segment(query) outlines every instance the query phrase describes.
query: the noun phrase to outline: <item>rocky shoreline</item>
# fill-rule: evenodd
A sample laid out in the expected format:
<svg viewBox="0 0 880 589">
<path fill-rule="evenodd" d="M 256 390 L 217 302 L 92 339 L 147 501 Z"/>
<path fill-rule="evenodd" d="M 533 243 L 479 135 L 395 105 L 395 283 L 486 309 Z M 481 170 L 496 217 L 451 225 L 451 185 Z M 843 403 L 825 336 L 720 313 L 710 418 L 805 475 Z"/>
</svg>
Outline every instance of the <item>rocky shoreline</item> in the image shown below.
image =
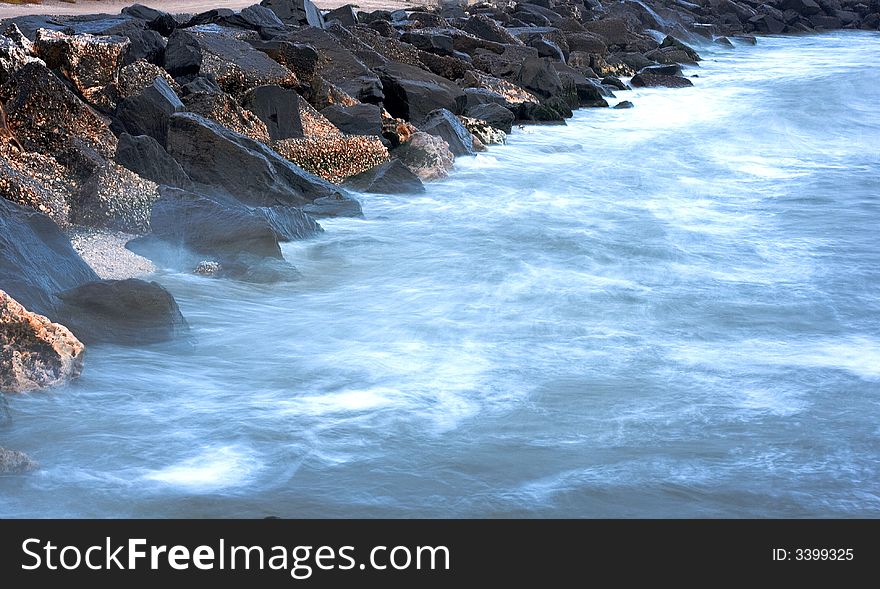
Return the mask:
<svg viewBox="0 0 880 589">
<path fill-rule="evenodd" d="M 701 59 L 693 47 L 710 41 L 729 48 L 756 42 L 756 34 L 799 33 L 845 28 L 877 30 L 880 22 L 879 0 L 667 1 L 534 0 L 363 12 L 351 5 L 323 12 L 308 0 L 267 0 L 239 11 L 217 9 L 198 14 L 172 14 L 134 4 L 118 14 L 14 17 L 0 21 L 0 304 L 0 391 L 11 395 L 66 383 L 80 375 L 87 346 L 97 343 L 143 345 L 186 337 L 187 324 L 171 294 L 157 283 L 141 279 L 159 268 L 247 282 L 280 283 L 298 280 L 299 272 L 281 255 L 281 242 L 311 238 L 322 232 L 321 217 L 362 215 L 355 193 L 415 194 L 426 190 L 423 183 L 447 177 L 457 157 L 470 157 L 504 140 L 516 125 L 561 124 L 578 108 L 633 107 L 614 95 L 630 86 L 676 88 L 694 85 L 688 75 Z M 22 472 L 35 466 L 26 456 L 0 448 L 0 472 Z M 0 392 L 0 427 L 12 421 L 7 403 Z"/>
</svg>

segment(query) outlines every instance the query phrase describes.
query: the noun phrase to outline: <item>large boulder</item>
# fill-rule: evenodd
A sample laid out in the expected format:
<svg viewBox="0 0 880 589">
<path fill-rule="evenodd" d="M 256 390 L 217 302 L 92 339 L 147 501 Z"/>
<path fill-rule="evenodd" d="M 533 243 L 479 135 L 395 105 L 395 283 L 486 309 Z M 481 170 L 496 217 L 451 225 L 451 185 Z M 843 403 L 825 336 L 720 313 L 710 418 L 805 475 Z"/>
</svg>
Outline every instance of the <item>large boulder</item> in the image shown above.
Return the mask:
<svg viewBox="0 0 880 589">
<path fill-rule="evenodd" d="M 41 63 L 31 62 L 12 73 L 0 92 L 6 100 L 5 106 L 10 129 L 27 151 L 34 151 L 54 158 L 63 165 L 77 178 L 86 179 L 116 151 L 116 140 L 106 120 L 76 96 L 65 84 Z"/>
<path fill-rule="evenodd" d="M 454 156 L 476 155 L 472 136 L 459 119 L 447 109 L 438 109 L 428 114 L 425 120 L 419 127 L 424 132 L 440 137 L 446 141 Z"/>
<path fill-rule="evenodd" d="M 69 194 L 75 189 L 75 185 L 68 179 L 66 170 L 56 162 L 54 158 L 34 152 L 21 152 L 9 145 L 0 145 L 0 197 L 34 209 L 48 215 L 61 226 L 67 226 L 69 222 Z"/>
<path fill-rule="evenodd" d="M 139 94 L 125 99 L 120 104 L 115 115 L 127 133 L 134 135 L 147 135 L 153 137 L 162 145 L 166 144 L 169 117 L 175 113 L 184 111 L 185 107 L 177 95 L 163 77 L 156 77 L 152 83 Z"/>
<path fill-rule="evenodd" d="M 121 13 L 146 22 L 148 27 L 166 37 L 171 34 L 177 26 L 177 22 L 171 14 L 152 8 L 137 4 L 122 9 Z"/>
<path fill-rule="evenodd" d="M 562 93 L 564 89 L 563 85 L 551 61 L 546 58 L 529 58 L 524 60 L 511 81 L 528 90 L 542 97 L 549 97 L 556 96 Z"/>
<path fill-rule="evenodd" d="M 120 165 L 146 179 L 161 185 L 166 185 L 187 188 L 191 187 L 192 182 L 179 163 L 170 156 L 158 141 L 147 135 L 134 136 L 124 133 L 119 138 L 115 160 Z"/>
<path fill-rule="evenodd" d="M 484 121 L 493 127 L 507 133 L 511 131 L 515 116 L 509 109 L 499 104 L 491 103 L 478 104 L 470 108 L 466 112 L 466 116 L 476 119 Z"/>
<path fill-rule="evenodd" d="M 11 73 L 19 69 L 28 63 L 35 62 L 45 65 L 44 62 L 35 56 L 33 45 L 27 38 L 23 36 L 16 25 L 12 24 L 9 31 L 4 35 L 0 35 L 0 85 L 4 84 Z M 10 32 L 20 40 L 19 42 L 9 36 Z"/>
<path fill-rule="evenodd" d="M 816 1 L 812 0 L 783 0 L 778 6 L 784 10 L 793 10 L 797 13 L 804 16 L 810 16 L 818 14 L 822 12 L 822 9 Z"/>
<path fill-rule="evenodd" d="M 240 105 L 234 98 L 223 92 L 194 92 L 184 97 L 183 101 L 188 111 L 198 114 L 221 125 L 230 130 L 263 143 L 269 143 L 270 135 L 266 124 L 254 113 Z"/>
<path fill-rule="evenodd" d="M 150 211 L 153 203 L 158 197 L 156 184 L 113 162 L 108 163 L 86 181 L 75 196 L 71 212 L 72 222 L 93 227 L 101 227 L 129 233 L 140 234 L 149 231 Z"/>
<path fill-rule="evenodd" d="M 324 19 L 316 6 L 309 0 L 262 0 L 261 5 L 273 11 L 281 21 L 288 25 L 322 27 L 324 26 Z"/>
<path fill-rule="evenodd" d="M 198 75 L 212 76 L 223 90 L 237 97 L 241 97 L 250 89 L 264 85 L 277 85 L 285 87 L 296 87 L 298 83 L 296 76 L 289 70 L 245 41 L 218 32 L 179 30 L 174 32 L 169 39 L 165 52 L 164 67 L 174 78 Z"/>
<path fill-rule="evenodd" d="M 398 159 L 395 158 L 349 179 L 345 185 L 362 192 L 386 194 L 411 194 L 424 192 L 425 188 L 418 176 L 416 175 Z"/>
<path fill-rule="evenodd" d="M 61 321 L 81 340 L 87 344 L 106 342 L 127 345 L 140 345 L 168 341 L 187 333 L 188 327 L 173 296 L 157 282 L 148 282 L 138 279 L 108 280 L 91 282 L 57 294 L 60 300 L 58 315 Z"/>
<path fill-rule="evenodd" d="M 330 11 L 324 16 L 326 22 L 336 20 L 346 27 L 351 27 L 359 24 L 359 18 L 355 6 L 351 4 L 347 4 L 345 5 Z"/>
<path fill-rule="evenodd" d="M 31 311 L 54 318 L 56 302 L 54 294 L 93 280 L 98 280 L 98 276 L 74 250 L 69 240 L 59 228 L 48 216 L 0 198 L 0 284 L 7 293 Z"/>
<path fill-rule="evenodd" d="M 182 89 L 180 85 L 160 66 L 142 60 L 138 60 L 123 67 L 119 72 L 117 87 L 120 100 L 138 95 L 152 85 L 157 78 L 162 78 L 175 93 L 179 95 Z"/>
<path fill-rule="evenodd" d="M 387 149 L 379 137 L 359 135 L 345 135 L 339 133 L 333 134 L 307 137 L 299 139 L 288 139 L 275 142 L 273 147 L 283 156 L 303 169 L 333 183 L 341 183 L 347 178 L 358 174 L 386 161 L 389 157 Z"/>
<path fill-rule="evenodd" d="M 394 151 L 394 155 L 408 168 L 423 181 L 435 180 L 447 177 L 454 164 L 454 156 L 445 140 L 440 137 L 419 131 L 413 134 L 409 141 L 402 144 Z"/>
<path fill-rule="evenodd" d="M 391 115 L 411 121 L 417 125 L 425 120 L 429 113 L 440 108 L 446 109 L 455 114 L 461 114 L 467 103 L 467 97 L 459 86 L 441 77 L 413 66 L 399 63 L 390 63 L 377 70 L 385 92 L 384 105 Z"/>
<path fill-rule="evenodd" d="M 642 52 L 656 48 L 658 44 L 655 40 L 648 36 L 633 32 L 624 20 L 619 18 L 605 18 L 583 24 L 586 30 L 600 37 L 610 51 Z"/>
<path fill-rule="evenodd" d="M 266 126 L 268 134 L 271 140 L 276 140 L 300 137 L 304 136 L 302 120 L 300 114 L 300 96 L 296 91 L 276 86 L 260 86 L 249 91 L 243 99 L 243 106 L 258 117 Z"/>
<path fill-rule="evenodd" d="M 112 109 L 115 105 L 114 85 L 130 43 L 128 39 L 116 36 L 74 35 L 67 35 L 61 32 L 42 29 L 38 31 L 35 46 L 37 52 L 50 69 L 58 69 L 87 101 L 101 108 Z"/>
<path fill-rule="evenodd" d="M 276 35 L 281 34 L 285 31 L 286 26 L 273 11 L 265 7 L 258 5 L 254 5 L 243 9 L 238 13 L 221 18 L 223 23 L 230 26 L 253 30 L 259 32 L 263 38 L 270 38 Z"/>
<path fill-rule="evenodd" d="M 261 143 L 230 131 L 215 123 L 193 113 L 179 113 L 172 116 L 169 123 L 168 151 L 180 164 L 189 177 L 196 182 L 215 187 L 226 191 L 245 203 L 258 206 L 269 206 L 279 204 L 302 206 L 324 196 L 347 200 L 345 194 L 336 187 L 295 165 Z"/>
<path fill-rule="evenodd" d="M 376 105 L 362 103 L 350 106 L 332 105 L 322 110 L 321 114 L 326 117 L 329 121 L 344 133 L 354 135 L 382 136 L 382 122 L 381 109 Z"/>
<path fill-rule="evenodd" d="M 497 43 L 504 44 L 523 44 L 520 40 L 503 27 L 499 25 L 496 21 L 484 15 L 477 14 L 470 17 L 460 25 L 461 29 L 480 38 Z"/>
<path fill-rule="evenodd" d="M 634 87 L 656 87 L 679 88 L 694 86 L 688 78 L 674 75 L 664 75 L 640 72 L 631 79 L 630 84 Z"/>
<path fill-rule="evenodd" d="M 85 347 L 66 327 L 52 322 L 44 316 L 30 312 L 5 292 L 0 289 L 0 391 L 18 393 L 42 389 L 67 383 L 81 375 Z"/>
</svg>

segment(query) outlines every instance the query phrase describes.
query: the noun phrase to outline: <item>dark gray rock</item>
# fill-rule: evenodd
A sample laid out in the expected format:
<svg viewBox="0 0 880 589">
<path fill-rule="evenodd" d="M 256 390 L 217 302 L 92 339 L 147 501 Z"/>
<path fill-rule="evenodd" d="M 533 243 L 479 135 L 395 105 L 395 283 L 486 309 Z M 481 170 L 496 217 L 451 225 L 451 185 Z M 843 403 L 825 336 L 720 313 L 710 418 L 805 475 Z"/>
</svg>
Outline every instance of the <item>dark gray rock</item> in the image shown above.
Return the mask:
<svg viewBox="0 0 880 589">
<path fill-rule="evenodd" d="M 496 103 L 485 103 L 469 108 L 466 112 L 466 116 L 485 121 L 494 128 L 510 133 L 515 117 L 513 113 L 508 108 Z"/>
<path fill-rule="evenodd" d="M 47 316 L 55 321 L 57 300 L 54 294 L 100 278 L 95 273 L 73 248 L 69 240 L 53 221 L 48 216 L 0 197 L 0 287 L 30 311 Z"/>
<path fill-rule="evenodd" d="M 295 91 L 277 86 L 260 86 L 249 91 L 244 97 L 242 105 L 252 112 L 266 124 L 270 138 L 275 140 L 304 137 L 300 111 L 300 103 L 301 97 Z"/>
<path fill-rule="evenodd" d="M 121 13 L 132 17 L 146 21 L 148 27 L 166 37 L 170 35 L 177 26 L 177 22 L 171 14 L 138 4 L 133 5 L 122 9 Z"/>
<path fill-rule="evenodd" d="M 537 49 L 539 57 L 545 57 L 560 61 L 565 63 L 565 55 L 559 45 L 547 39 L 540 37 L 535 37 L 529 42 L 529 46 Z"/>
<path fill-rule="evenodd" d="M 449 148 L 456 157 L 476 154 L 471 133 L 467 130 L 458 118 L 447 109 L 438 109 L 428 113 L 423 123 L 418 126 L 420 130 L 443 139 L 449 144 Z"/>
<path fill-rule="evenodd" d="M 420 179 L 402 163 L 395 158 L 349 179 L 346 184 L 355 190 L 371 193 L 390 194 L 408 194 L 421 193 L 426 190 Z"/>
<path fill-rule="evenodd" d="M 273 11 L 281 21 L 288 25 L 299 26 L 310 26 L 323 28 L 324 24 L 324 20 L 318 8 L 309 0 L 262 0 L 261 5 Z"/>
<path fill-rule="evenodd" d="M 620 102 L 613 107 L 615 109 L 626 109 L 633 108 L 634 104 L 630 101 L 625 100 Z"/>
<path fill-rule="evenodd" d="M 401 36 L 401 41 L 411 44 L 418 49 L 439 55 L 447 56 L 452 55 L 454 48 L 453 38 L 448 35 L 436 32 L 420 30 L 406 31 Z"/>
<path fill-rule="evenodd" d="M 134 136 L 141 135 L 151 136 L 164 146 L 167 139 L 167 130 L 169 117 L 173 114 L 186 109 L 174 91 L 163 78 L 157 77 L 152 84 L 143 90 L 141 94 L 124 99 L 118 106 L 116 114 L 117 119 L 129 134 Z"/>
<path fill-rule="evenodd" d="M 342 190 L 295 165 L 261 143 L 238 134 L 193 113 L 177 113 L 169 120 L 167 149 L 193 181 L 227 191 L 246 204 L 258 206 L 288 205 L 299 206 L 308 204 L 317 199 L 328 197 L 342 201 L 352 200 Z"/>
<path fill-rule="evenodd" d="M 491 90 L 483 88 L 465 88 L 464 90 L 466 97 L 466 110 L 482 104 L 494 104 L 506 106 L 508 102 L 506 98 L 500 94 Z"/>
<path fill-rule="evenodd" d="M 606 86 L 610 86 L 616 89 L 625 91 L 630 89 L 625 83 L 618 78 L 614 76 L 607 76 L 601 79 L 601 83 Z"/>
<path fill-rule="evenodd" d="M 254 5 L 243 9 L 237 13 L 222 19 L 223 23 L 229 26 L 258 31 L 264 38 L 269 38 L 275 34 L 280 34 L 285 31 L 286 26 L 272 10 L 259 5 Z"/>
<path fill-rule="evenodd" d="M 158 184 L 188 188 L 193 184 L 190 179 L 180 166 L 153 137 L 145 135 L 134 136 L 124 133 L 119 137 L 115 159 L 117 163 L 141 176 Z"/>
<path fill-rule="evenodd" d="M 465 31 L 480 38 L 496 43 L 507 44 L 518 44 L 521 42 L 506 29 L 490 18 L 484 15 L 473 15 L 461 24 L 460 28 Z"/>
<path fill-rule="evenodd" d="M 461 114 L 467 103 L 467 98 L 461 88 L 446 79 L 416 67 L 400 63 L 391 63 L 377 69 L 385 94 L 384 107 L 394 116 L 411 121 L 417 125 L 423 121 L 432 110 L 446 109 L 455 114 Z"/>
<path fill-rule="evenodd" d="M 818 14 L 822 12 L 822 9 L 816 1 L 812 0 L 783 0 L 780 4 L 780 6 L 783 10 L 788 9 L 793 10 L 804 16 L 810 16 Z"/>
<path fill-rule="evenodd" d="M 173 296 L 158 283 L 134 279 L 121 280 L 107 280 L 87 283 L 58 294 L 60 302 L 58 313 L 60 322 L 70 329 L 78 339 L 87 344 L 106 342 L 127 345 L 140 345 L 168 341 L 188 333 L 188 326 Z"/>
<path fill-rule="evenodd" d="M 321 197 L 302 207 L 304 212 L 314 217 L 357 217 L 364 216 L 360 204 L 357 200 L 350 198 L 343 198 L 339 196 L 331 196 L 329 197 Z"/>
<path fill-rule="evenodd" d="M 193 16 L 181 27 L 188 28 L 217 23 L 222 21 L 226 18 L 228 18 L 235 14 L 233 10 L 221 8 L 222 9 L 212 9 Z"/>
<path fill-rule="evenodd" d="M 570 106 L 593 107 L 608 107 L 605 97 L 613 94 L 602 86 L 598 80 L 586 77 L 575 69 L 563 63 L 555 62 L 553 66 L 563 85 L 567 91 L 566 96 L 552 97 L 566 100 Z M 575 96 L 570 96 L 573 89 Z"/>
<path fill-rule="evenodd" d="M 668 76 L 682 76 L 682 70 L 680 64 L 662 64 L 660 65 L 652 65 L 641 69 L 638 73 L 645 74 L 650 74 Z"/>
<path fill-rule="evenodd" d="M 376 105 L 362 103 L 351 106 L 333 105 L 323 109 L 320 113 L 344 133 L 354 135 L 382 136 L 382 124 L 381 109 Z"/>
<path fill-rule="evenodd" d="M 182 93 L 184 97 L 192 94 L 221 94 L 223 91 L 212 77 L 199 76 L 182 86 Z"/>
<path fill-rule="evenodd" d="M 541 97 L 549 97 L 561 94 L 564 90 L 562 82 L 553 66 L 551 61 L 541 58 L 528 58 L 522 62 L 512 81 L 524 88 L 531 91 Z"/>
<path fill-rule="evenodd" d="M 350 27 L 359 24 L 359 19 L 355 7 L 349 3 L 345 5 L 330 11 L 324 16 L 324 21 L 338 20 L 343 26 Z"/>
<path fill-rule="evenodd" d="M 657 87 L 678 88 L 694 86 L 689 79 L 679 76 L 661 75 L 646 73 L 639 73 L 632 77 L 630 84 L 634 87 Z"/>
</svg>

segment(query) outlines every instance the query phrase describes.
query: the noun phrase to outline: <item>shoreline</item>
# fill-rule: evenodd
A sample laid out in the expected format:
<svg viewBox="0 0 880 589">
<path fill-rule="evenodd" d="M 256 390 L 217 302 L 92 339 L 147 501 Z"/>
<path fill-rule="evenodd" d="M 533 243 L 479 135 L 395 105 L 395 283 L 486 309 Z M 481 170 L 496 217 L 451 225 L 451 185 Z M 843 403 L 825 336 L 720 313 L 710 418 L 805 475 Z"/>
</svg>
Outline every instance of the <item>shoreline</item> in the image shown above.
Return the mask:
<svg viewBox="0 0 880 589">
<path fill-rule="evenodd" d="M 134 6 L 117 15 L 83 14 L 98 5 L 74 6 L 80 16 L 6 18 L 0 31 L 0 103 L 4 114 L 0 221 L 5 259 L 0 259 L 0 287 L 9 301 L 10 322 L 35 326 L 28 341 L 3 342 L 30 359 L 2 391 L 12 393 L 57 386 L 80 376 L 83 348 L 94 343 L 138 345 L 184 338 L 189 328 L 172 295 L 160 285 L 140 280 L 160 267 L 219 279 L 273 285 L 298 280 L 299 271 L 282 256 L 280 244 L 319 235 L 324 217 L 363 216 L 356 194 L 419 194 L 425 183 L 447 177 L 457 158 L 470 157 L 503 142 L 515 125 L 564 123 L 577 109 L 634 106 L 614 93 L 637 87 L 677 89 L 695 85 L 686 72 L 701 61 L 694 44 L 713 42 L 732 49 L 762 33 L 802 33 L 835 25 L 880 25 L 880 16 L 828 9 L 820 17 L 810 3 L 800 15 L 749 8 L 745 22 L 660 2 L 663 17 L 641 4 L 614 2 L 601 12 L 569 0 L 542 5 L 452 7 L 396 14 L 358 11 L 346 5 L 323 13 L 307 0 L 276 0 L 239 12 L 213 10 L 181 19 L 154 9 Z M 175 6 L 195 9 L 204 3 L 186 1 Z"/>
</svg>

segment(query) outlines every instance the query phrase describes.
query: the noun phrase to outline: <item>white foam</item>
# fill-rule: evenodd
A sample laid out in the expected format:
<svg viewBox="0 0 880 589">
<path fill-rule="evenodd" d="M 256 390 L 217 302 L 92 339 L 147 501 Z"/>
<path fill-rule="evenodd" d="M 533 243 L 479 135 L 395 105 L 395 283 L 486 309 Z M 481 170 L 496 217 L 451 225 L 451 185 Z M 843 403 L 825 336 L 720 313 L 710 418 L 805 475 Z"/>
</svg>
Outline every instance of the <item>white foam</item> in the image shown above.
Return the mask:
<svg viewBox="0 0 880 589">
<path fill-rule="evenodd" d="M 225 446 L 221 447 L 204 447 L 199 454 L 163 468 L 152 471 L 143 476 L 145 480 L 161 483 L 193 491 L 213 491 L 242 485 L 249 479 L 255 470 L 254 457 L 251 452 L 234 446 Z"/>
</svg>

